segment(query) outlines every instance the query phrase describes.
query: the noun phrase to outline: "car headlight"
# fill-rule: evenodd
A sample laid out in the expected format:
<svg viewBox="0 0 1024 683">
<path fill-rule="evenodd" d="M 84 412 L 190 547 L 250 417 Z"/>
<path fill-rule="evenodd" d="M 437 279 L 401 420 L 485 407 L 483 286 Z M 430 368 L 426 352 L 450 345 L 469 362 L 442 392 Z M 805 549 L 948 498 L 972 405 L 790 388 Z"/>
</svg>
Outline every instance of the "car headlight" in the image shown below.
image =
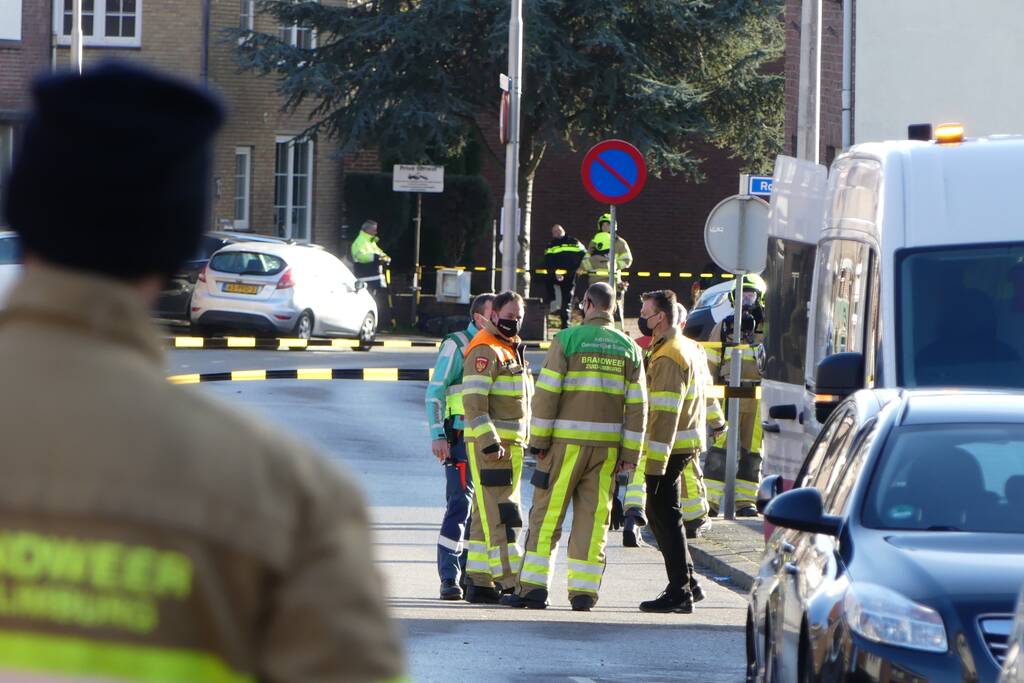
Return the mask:
<svg viewBox="0 0 1024 683">
<path fill-rule="evenodd" d="M 938 612 L 927 606 L 914 602 L 894 591 L 876 584 L 854 583 L 848 588 L 844 598 L 845 619 L 853 631 L 862 637 L 873 642 L 929 652 L 947 652 L 948 645 L 944 623 Z"/>
</svg>

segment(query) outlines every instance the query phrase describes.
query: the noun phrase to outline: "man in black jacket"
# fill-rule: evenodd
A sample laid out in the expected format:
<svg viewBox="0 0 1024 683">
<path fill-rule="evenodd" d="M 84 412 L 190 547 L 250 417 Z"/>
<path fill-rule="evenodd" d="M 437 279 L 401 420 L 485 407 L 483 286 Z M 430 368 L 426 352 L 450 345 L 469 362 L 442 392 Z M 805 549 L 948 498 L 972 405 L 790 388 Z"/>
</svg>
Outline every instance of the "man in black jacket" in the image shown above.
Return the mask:
<svg viewBox="0 0 1024 683">
<path fill-rule="evenodd" d="M 559 314 L 562 329 L 569 327 L 570 313 L 576 281 L 576 273 L 585 254 L 585 247 L 576 239 L 567 235 L 562 225 L 554 224 L 552 228 L 552 238 L 545 252 L 544 264 L 547 271 L 546 287 L 548 303 L 554 301 L 556 284 L 560 290 L 561 300 Z"/>
</svg>

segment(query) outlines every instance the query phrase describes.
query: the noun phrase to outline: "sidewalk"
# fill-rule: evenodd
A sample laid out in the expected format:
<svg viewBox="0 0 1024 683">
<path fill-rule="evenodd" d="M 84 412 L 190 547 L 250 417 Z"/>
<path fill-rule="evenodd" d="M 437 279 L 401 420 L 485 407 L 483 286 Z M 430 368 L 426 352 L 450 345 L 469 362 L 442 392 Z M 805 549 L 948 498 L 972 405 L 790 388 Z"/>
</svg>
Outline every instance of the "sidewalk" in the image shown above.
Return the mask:
<svg viewBox="0 0 1024 683">
<path fill-rule="evenodd" d="M 729 521 L 719 518 L 713 520 L 711 530 L 701 538 L 687 541 L 694 561 L 697 566 L 709 572 L 720 582 L 745 592 L 750 590 L 757 575 L 764 547 L 763 522 L 762 518 Z M 655 548 L 656 543 L 648 528 L 644 528 L 644 539 Z"/>
</svg>

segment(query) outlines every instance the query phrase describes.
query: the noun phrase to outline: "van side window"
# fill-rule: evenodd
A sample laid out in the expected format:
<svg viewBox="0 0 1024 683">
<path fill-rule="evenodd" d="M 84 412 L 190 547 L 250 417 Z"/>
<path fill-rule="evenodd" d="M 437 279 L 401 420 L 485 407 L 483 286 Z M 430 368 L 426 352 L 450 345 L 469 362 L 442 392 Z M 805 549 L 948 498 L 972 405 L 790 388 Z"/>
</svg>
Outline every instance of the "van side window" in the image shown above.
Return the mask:
<svg viewBox="0 0 1024 683">
<path fill-rule="evenodd" d="M 869 288 L 872 267 L 871 248 L 867 243 L 845 239 L 831 239 L 819 245 L 818 254 L 816 302 L 814 338 L 814 367 L 827 356 L 837 353 L 851 351 L 865 352 Z"/>
<path fill-rule="evenodd" d="M 815 263 L 816 245 L 771 236 L 768 240 L 769 257 L 766 278 L 769 282 L 778 283 L 766 294 L 765 333 L 764 349 L 766 354 L 762 375 L 764 379 L 798 385 L 804 385 L 806 354 L 808 301 L 810 301 Z"/>
</svg>

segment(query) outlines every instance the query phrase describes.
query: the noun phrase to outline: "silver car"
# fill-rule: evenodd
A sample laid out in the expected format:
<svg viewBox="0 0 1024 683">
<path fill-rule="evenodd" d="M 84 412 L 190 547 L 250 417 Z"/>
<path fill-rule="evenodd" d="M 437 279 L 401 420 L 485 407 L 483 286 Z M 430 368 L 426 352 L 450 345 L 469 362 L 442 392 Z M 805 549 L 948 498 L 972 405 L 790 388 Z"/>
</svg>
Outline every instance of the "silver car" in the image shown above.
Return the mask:
<svg viewBox="0 0 1024 683">
<path fill-rule="evenodd" d="M 999 683 L 1024 683 L 1024 591 L 1022 591 L 1017 606 L 1015 618 L 1007 643 L 1006 657 L 1004 661 Z"/>
<path fill-rule="evenodd" d="M 354 337 L 364 342 L 372 341 L 377 327 L 377 307 L 373 297 L 342 261 L 317 246 L 281 243 L 240 242 L 226 246 L 212 255 L 207 265 L 199 274 L 190 306 L 190 319 L 194 333 L 241 330 L 267 336 L 291 336 L 307 339 L 312 336 L 337 336 Z"/>
</svg>

